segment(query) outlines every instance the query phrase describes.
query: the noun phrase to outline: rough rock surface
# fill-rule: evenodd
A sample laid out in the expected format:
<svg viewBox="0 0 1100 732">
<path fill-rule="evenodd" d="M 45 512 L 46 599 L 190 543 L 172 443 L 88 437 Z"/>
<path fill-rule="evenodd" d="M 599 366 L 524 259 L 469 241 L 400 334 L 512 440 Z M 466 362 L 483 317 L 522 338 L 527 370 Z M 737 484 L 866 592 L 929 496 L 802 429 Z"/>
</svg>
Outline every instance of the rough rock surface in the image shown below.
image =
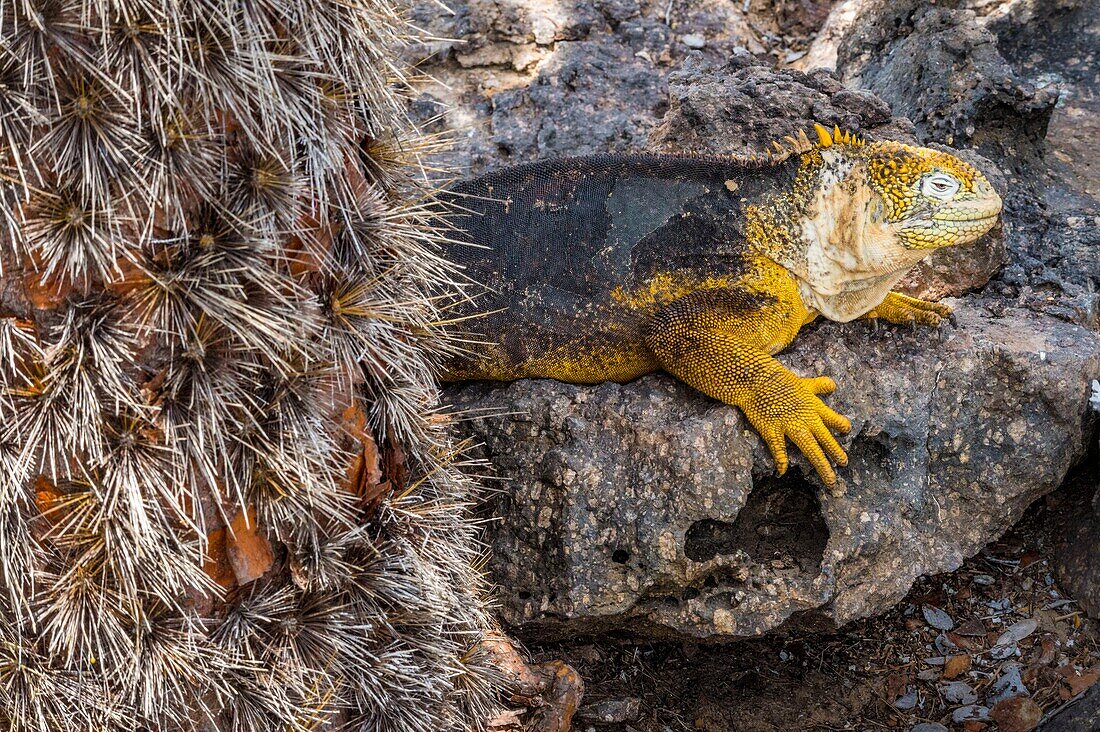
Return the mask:
<svg viewBox="0 0 1100 732">
<path fill-rule="evenodd" d="M 637 149 L 648 148 L 740 151 L 821 120 L 879 136 L 931 144 L 970 140 L 984 157 L 963 153 L 991 174 L 1007 201 L 1004 232 L 985 238 L 979 248 L 928 266 L 909 281 L 910 291 L 934 297 L 981 290 L 960 303 L 959 326 L 939 333 L 863 325 L 824 324 L 802 335 L 784 360 L 802 374 L 829 373 L 842 384 L 832 402 L 854 419 L 846 494 L 827 495 L 797 473 L 775 480 L 769 458 L 738 413 L 659 375 L 623 386 L 576 387 L 545 381 L 454 387 L 448 395 L 463 408 L 510 414 L 466 423 L 499 474 L 507 479 L 497 502 L 485 507 L 504 619 L 536 634 L 555 635 L 629 627 L 641 635 L 750 636 L 788 622 L 839 621 L 879 612 L 901 597 L 917 575 L 950 569 L 1013 522 L 1031 500 L 1055 488 L 1084 450 L 1096 425 L 1085 412 L 1089 380 L 1100 374 L 1095 290 L 1100 283 L 1098 213 L 1076 167 L 1059 159 L 1060 146 L 1041 136 L 1070 98 L 1081 100 L 1085 74 L 1048 68 L 1078 69 L 1092 57 L 1063 44 L 1040 63 L 1035 52 L 1083 3 L 1059 0 L 1051 14 L 970 14 L 955 10 L 921 21 L 928 10 L 912 0 L 870 0 L 854 28 L 873 35 L 871 58 L 896 60 L 875 68 L 876 90 L 847 89 L 826 72 L 773 71 L 732 46 L 742 36 L 708 44 L 666 78 L 688 49 L 677 38 L 686 28 L 660 30 L 646 6 L 616 5 L 617 21 L 598 3 L 602 19 L 579 40 L 551 40 L 525 77 L 499 64 L 465 69 L 498 79 L 464 98 L 471 113 L 468 171 L 555 154 Z M 858 60 L 842 48 L 840 72 L 855 80 Z M 918 125 L 892 116 L 884 98 L 911 111 Z M 950 94 L 921 94 L 917 74 Z M 923 42 L 934 51 L 931 65 L 913 51 Z M 629 37 L 644 39 L 630 54 L 623 47 Z M 1017 35 L 1011 44 L 997 32 L 1006 27 Z"/>
<path fill-rule="evenodd" d="M 1100 4 L 1086 0 L 1028 0 L 1006 4 L 1004 11 L 990 16 L 987 25 L 997 37 L 1000 50 L 1018 71 L 1034 81 L 1035 86 L 1048 85 L 1057 90 L 1058 98 L 1047 127 L 1049 162 L 1057 179 L 1069 187 L 1094 198 L 1100 198 L 1100 156 L 1096 152 L 1096 141 L 1100 136 L 1100 80 L 1096 76 L 1100 60 Z"/>
<path fill-rule="evenodd" d="M 880 93 L 897 113 L 913 120 L 921 131 L 933 138 L 952 144 L 986 143 L 983 134 L 1003 146 L 1005 134 L 1034 143 L 1041 140 L 1058 93 L 1048 86 L 1038 87 L 1022 77 L 1005 61 L 998 48 L 997 40 L 972 11 L 953 9 L 916 0 L 882 1 L 865 12 L 839 49 L 838 67 L 847 83 Z"/>
<path fill-rule="evenodd" d="M 1100 287 L 1100 202 L 1097 198 L 1095 143 L 1100 115 L 1100 82 L 1095 73 L 1100 44 L 1100 4 L 1088 0 L 1022 1 L 1001 4 L 982 17 L 952 1 L 933 6 L 918 0 L 869 0 L 850 34 L 840 45 L 837 71 L 848 84 L 868 88 L 915 122 L 919 141 L 972 145 L 984 156 L 996 162 L 1004 174 L 1005 223 L 1009 257 L 998 279 L 998 294 L 1021 298 L 1093 327 L 1098 323 L 1095 293 Z"/>
<path fill-rule="evenodd" d="M 1061 580 L 1087 613 L 1096 618 L 1100 618 L 1100 537 L 1100 486 L 1090 504 L 1081 506 L 1079 517 L 1068 527 L 1066 538 L 1056 562 L 1055 568 Z"/>
<path fill-rule="evenodd" d="M 839 48 L 839 69 L 849 83 L 863 84 L 892 103 L 894 110 L 913 115 L 920 139 L 966 139 L 999 164 L 1006 175 L 1007 265 L 991 289 L 1027 305 L 1098 329 L 1097 292 L 1100 287 L 1100 170 L 1095 142 L 1100 136 L 1100 80 L 1095 73 L 1100 55 L 1100 4 L 1086 0 L 1031 0 L 994 4 L 983 17 L 965 9 L 928 6 L 914 0 L 869 0 L 856 26 Z M 1061 577 L 1094 614 L 1100 610 L 1100 510 L 1084 506 L 1060 562 Z"/>
<path fill-rule="evenodd" d="M 660 375 L 627 385 L 571 386 L 548 381 L 465 385 L 449 392 L 457 407 L 511 413 L 468 423 L 499 473 L 512 478 L 489 514 L 505 518 L 490 531 L 493 575 L 501 586 L 502 617 L 530 634 L 556 636 L 626 627 L 644 635 L 745 636 L 761 634 L 800 614 L 841 623 L 882 611 L 900 599 L 919 575 L 949 570 L 1016 521 L 1031 501 L 1058 486 L 1085 442 L 1088 377 L 1100 368 L 1100 347 L 1096 335 L 1074 325 L 1024 310 L 992 311 L 963 302 L 956 326 L 940 334 L 864 324 L 824 324 L 801 336 L 782 360 L 801 375 L 832 374 L 841 386 L 831 403 L 853 419 L 843 495 L 830 495 L 802 477 L 809 470 L 800 457 L 788 478 L 772 478 L 773 464 L 739 413 Z"/>
<path fill-rule="evenodd" d="M 1038 728 L 1039 732 L 1077 732 L 1100 729 L 1100 684 L 1093 684 L 1082 696 L 1058 711 Z"/>
<path fill-rule="evenodd" d="M 792 48 L 805 47 L 833 0 L 714 0 L 710 2 L 670 2 L 666 0 L 443 0 L 453 13 L 442 12 L 436 0 L 423 0 L 414 6 L 413 21 L 442 40 L 409 48 L 408 55 L 439 83 L 425 88 L 414 108 L 420 120 L 457 133 L 455 155 L 446 161 L 460 174 L 478 174 L 490 168 L 551 156 L 640 149 L 667 106 L 667 75 L 692 51 L 719 62 L 741 46 L 758 55 L 782 62 Z"/>
</svg>

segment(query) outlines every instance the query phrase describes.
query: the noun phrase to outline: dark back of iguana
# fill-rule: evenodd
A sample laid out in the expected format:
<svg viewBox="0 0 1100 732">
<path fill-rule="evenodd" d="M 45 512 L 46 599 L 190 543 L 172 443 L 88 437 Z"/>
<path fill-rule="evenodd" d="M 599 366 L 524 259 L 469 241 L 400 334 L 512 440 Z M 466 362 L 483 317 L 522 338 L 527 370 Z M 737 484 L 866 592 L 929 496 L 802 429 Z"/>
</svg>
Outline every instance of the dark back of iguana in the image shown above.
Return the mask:
<svg viewBox="0 0 1100 732">
<path fill-rule="evenodd" d="M 450 220 L 456 229 L 445 255 L 464 268 L 465 277 L 487 288 L 471 287 L 474 297 L 454 307 L 455 318 L 487 312 L 491 315 L 463 321 L 462 331 L 501 344 L 516 360 L 557 346 L 570 337 L 620 332 L 644 316 L 613 297 L 613 293 L 631 292 L 659 274 L 686 273 L 702 277 L 735 274 L 744 266 L 744 204 L 790 181 L 795 166 L 751 167 L 731 159 L 653 155 L 599 155 L 543 161 L 504 169 L 456 185 L 443 196 L 445 203 L 461 208 Z"/>
</svg>

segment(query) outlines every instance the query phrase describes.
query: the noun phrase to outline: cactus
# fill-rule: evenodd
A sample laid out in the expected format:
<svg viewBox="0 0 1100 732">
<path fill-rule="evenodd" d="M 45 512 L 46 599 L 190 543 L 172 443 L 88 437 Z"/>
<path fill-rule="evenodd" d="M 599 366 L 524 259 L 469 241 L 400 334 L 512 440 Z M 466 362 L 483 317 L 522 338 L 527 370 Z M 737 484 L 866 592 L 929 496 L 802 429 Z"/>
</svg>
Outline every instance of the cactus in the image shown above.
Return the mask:
<svg viewBox="0 0 1100 732">
<path fill-rule="evenodd" d="M 453 272 L 440 257 L 422 153 L 433 147 L 404 121 L 400 91 L 407 78 L 393 51 L 409 29 L 397 10 L 378 0 L 3 0 L 0 16 L 0 602 L 0 725 L 17 732 L 77 730 L 358 730 L 408 732 L 479 728 L 492 702 L 494 679 L 476 645 L 491 624 L 485 611 L 475 535 L 466 517 L 471 489 L 434 407 L 435 363 L 454 346 L 438 329 L 440 295 L 449 291 Z"/>
</svg>

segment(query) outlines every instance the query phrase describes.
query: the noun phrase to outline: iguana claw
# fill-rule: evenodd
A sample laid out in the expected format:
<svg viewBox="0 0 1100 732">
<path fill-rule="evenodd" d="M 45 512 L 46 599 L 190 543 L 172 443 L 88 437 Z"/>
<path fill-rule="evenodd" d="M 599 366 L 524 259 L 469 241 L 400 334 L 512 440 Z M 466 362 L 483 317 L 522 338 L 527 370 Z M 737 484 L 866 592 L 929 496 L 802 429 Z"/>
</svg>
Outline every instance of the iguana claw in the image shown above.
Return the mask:
<svg viewBox="0 0 1100 732">
<path fill-rule="evenodd" d="M 918 324 L 932 326 L 939 326 L 943 321 L 952 315 L 952 309 L 944 304 L 890 292 L 883 301 L 864 317 L 881 319 L 894 324 Z"/>
<path fill-rule="evenodd" d="M 826 405 L 818 396 L 835 391 L 836 383 L 830 377 L 802 378 L 788 372 L 791 380 L 780 389 L 769 389 L 741 407 L 747 418 L 761 436 L 776 462 L 777 472 L 781 475 L 785 473 L 789 464 L 786 442 L 789 438 L 809 461 L 826 485 L 832 487 L 836 482 L 836 474 L 829 459 L 843 467 L 848 461 L 846 453 L 831 432 L 848 433 L 851 428 L 850 421 Z"/>
</svg>

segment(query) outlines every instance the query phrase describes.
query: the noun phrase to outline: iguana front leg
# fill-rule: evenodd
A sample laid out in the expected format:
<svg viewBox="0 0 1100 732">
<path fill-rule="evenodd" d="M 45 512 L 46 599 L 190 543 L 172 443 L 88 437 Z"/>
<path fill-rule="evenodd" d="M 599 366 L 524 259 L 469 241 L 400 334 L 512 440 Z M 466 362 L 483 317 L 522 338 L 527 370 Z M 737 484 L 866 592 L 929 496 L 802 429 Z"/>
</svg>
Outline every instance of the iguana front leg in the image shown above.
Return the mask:
<svg viewBox="0 0 1100 732">
<path fill-rule="evenodd" d="M 653 316 L 646 342 L 663 369 L 703 393 L 741 409 L 771 451 L 780 475 L 788 468 L 786 439 L 790 439 L 805 455 L 827 486 L 835 485 L 836 475 L 826 455 L 839 465 L 847 464 L 847 455 L 829 430 L 850 431 L 850 421 L 824 404 L 819 396 L 833 391 L 836 385 L 829 377 L 803 378 L 789 371 L 770 355 L 789 344 L 807 315 L 800 301 L 785 303 L 779 298 L 734 287 L 695 292 L 670 304 Z"/>
<path fill-rule="evenodd" d="M 937 326 L 951 314 L 952 310 L 949 306 L 939 303 L 908 296 L 892 291 L 887 294 L 884 301 L 860 318 L 867 319 L 878 318 L 894 324 L 908 324 L 917 323 L 932 326 Z"/>
</svg>

